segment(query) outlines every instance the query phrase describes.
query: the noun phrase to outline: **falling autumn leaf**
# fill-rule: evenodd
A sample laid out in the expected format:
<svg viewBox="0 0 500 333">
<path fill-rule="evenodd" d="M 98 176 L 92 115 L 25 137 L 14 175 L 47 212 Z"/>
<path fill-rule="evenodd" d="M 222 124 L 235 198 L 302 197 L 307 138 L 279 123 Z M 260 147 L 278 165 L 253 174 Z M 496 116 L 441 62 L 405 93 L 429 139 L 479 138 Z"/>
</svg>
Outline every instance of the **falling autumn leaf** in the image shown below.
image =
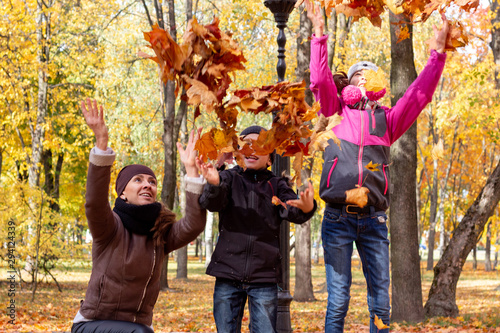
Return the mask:
<svg viewBox="0 0 500 333">
<path fill-rule="evenodd" d="M 380 330 L 389 328 L 390 327 L 385 324 L 384 324 L 382 320 L 375 314 L 374 322 L 378 329 Z"/>
<path fill-rule="evenodd" d="M 364 73 L 365 78 L 367 82 L 366 81 L 365 87 L 367 91 L 378 92 L 385 88 L 387 85 L 387 81 L 382 70 L 375 71 L 373 70 L 365 70 Z"/>
<path fill-rule="evenodd" d="M 368 193 L 370 192 L 368 188 L 364 187 L 358 187 L 353 189 L 345 191 L 346 197 L 346 202 L 349 203 L 354 204 L 362 208 L 367 205 L 368 201 Z"/>
<path fill-rule="evenodd" d="M 440 139 L 437 144 L 433 145 L 433 147 L 431 153 L 433 160 L 437 160 L 441 159 L 444 155 L 444 145 L 442 140 Z"/>
<path fill-rule="evenodd" d="M 371 161 L 364 167 L 373 172 L 375 172 L 379 171 L 381 170 L 377 168 L 381 165 L 379 163 L 375 163 L 375 164 Z"/>
<path fill-rule="evenodd" d="M 408 25 L 404 25 L 400 30 L 399 28 L 398 35 L 398 39 L 396 43 L 398 43 L 402 42 L 402 41 L 410 38 L 410 35 Z"/>
<path fill-rule="evenodd" d="M 282 205 L 286 210 L 287 208 L 286 204 L 281 201 L 277 196 L 273 196 L 272 199 L 272 203 L 277 206 L 280 205 Z"/>
</svg>

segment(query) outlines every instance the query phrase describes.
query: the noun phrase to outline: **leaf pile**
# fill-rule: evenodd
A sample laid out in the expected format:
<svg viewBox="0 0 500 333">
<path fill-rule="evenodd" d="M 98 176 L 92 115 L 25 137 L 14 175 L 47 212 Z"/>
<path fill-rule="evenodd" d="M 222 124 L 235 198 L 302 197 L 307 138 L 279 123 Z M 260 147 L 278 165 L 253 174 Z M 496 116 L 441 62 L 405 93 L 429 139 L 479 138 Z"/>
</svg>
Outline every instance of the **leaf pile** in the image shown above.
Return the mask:
<svg viewBox="0 0 500 333">
<path fill-rule="evenodd" d="M 195 118 L 201 113 L 201 107 L 208 112 L 216 112 L 221 128 L 213 128 L 203 134 L 195 147 L 204 161 L 213 160 L 221 160 L 225 154 L 233 153 L 238 164 L 244 167 L 243 156 L 255 155 L 267 155 L 274 151 L 283 156 L 295 156 L 293 165 L 297 182 L 301 184 L 300 173 L 304 156 L 310 156 L 314 151 L 324 149 L 326 140 L 334 137 L 331 126 L 318 126 L 313 129 L 312 121 L 316 119 L 320 106 L 316 102 L 311 108 L 305 101 L 305 82 L 290 83 L 285 81 L 272 85 L 255 88 L 236 90 L 228 98 L 228 88 L 232 81 L 230 74 L 238 70 L 244 70 L 245 57 L 235 41 L 228 34 L 221 32 L 218 26 L 219 22 L 216 17 L 211 24 L 203 26 L 197 23 L 196 18 L 190 21 L 181 45 L 177 44 L 166 31 L 155 26 L 151 32 L 144 33 L 144 38 L 148 41 L 156 56 L 140 53 L 141 57 L 150 58 L 160 65 L 162 81 L 174 80 L 177 82 L 176 95 L 183 86 L 182 99 L 196 107 Z M 274 118 L 271 129 L 261 133 L 255 142 L 244 142 L 239 139 L 236 132 L 238 113 L 243 112 L 273 114 Z M 332 119 L 327 124 L 338 124 L 339 118 Z"/>
<path fill-rule="evenodd" d="M 221 104 L 232 81 L 230 74 L 237 70 L 245 70 L 244 64 L 246 60 L 237 44 L 230 35 L 220 30 L 218 18 L 214 18 L 213 22 L 207 25 L 200 25 L 195 18 L 189 21 L 187 29 L 183 37 L 183 43 L 179 46 L 167 32 L 155 25 L 152 31 L 143 33 L 145 40 L 151 44 L 147 46 L 152 49 L 156 56 L 152 56 L 142 52 L 138 53 L 141 57 L 148 58 L 158 63 L 161 70 L 161 79 L 165 83 L 169 80 L 177 81 L 176 92 L 176 97 L 181 87 L 186 91 L 180 96 L 190 104 L 195 105 L 203 104 L 208 108 Z"/>
</svg>

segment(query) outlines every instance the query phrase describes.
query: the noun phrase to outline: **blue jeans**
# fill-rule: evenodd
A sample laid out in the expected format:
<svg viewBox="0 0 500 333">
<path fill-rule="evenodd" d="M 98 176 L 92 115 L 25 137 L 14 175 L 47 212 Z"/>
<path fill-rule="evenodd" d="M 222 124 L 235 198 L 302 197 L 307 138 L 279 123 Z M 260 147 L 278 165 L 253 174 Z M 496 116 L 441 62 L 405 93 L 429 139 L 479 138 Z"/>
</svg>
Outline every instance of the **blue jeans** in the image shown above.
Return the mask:
<svg viewBox="0 0 500 333">
<path fill-rule="evenodd" d="M 241 327 L 245 304 L 248 296 L 248 305 L 250 317 L 249 329 L 251 333 L 272 333 L 276 332 L 277 311 L 278 299 L 278 291 L 276 283 L 243 283 L 238 281 L 218 278 L 216 280 L 213 297 L 214 301 L 214 317 L 218 333 L 232 333 L 241 332 Z"/>
<path fill-rule="evenodd" d="M 374 322 L 375 314 L 388 326 L 390 321 L 390 309 L 389 286 L 390 282 L 389 263 L 389 250 L 388 229 L 386 224 L 387 216 L 382 210 L 377 212 L 372 208 L 368 214 L 349 214 L 343 209 L 336 209 L 326 206 L 322 226 L 322 237 L 326 270 L 328 301 L 325 323 L 325 332 L 329 333 L 336 332 L 343 332 L 345 319 L 348 309 L 350 297 L 350 289 L 352 281 L 351 268 L 351 258 L 353 250 L 353 242 L 355 242 L 359 253 L 367 286 L 367 301 L 370 314 L 370 333 L 388 333 L 389 329 L 378 330 Z"/>
</svg>

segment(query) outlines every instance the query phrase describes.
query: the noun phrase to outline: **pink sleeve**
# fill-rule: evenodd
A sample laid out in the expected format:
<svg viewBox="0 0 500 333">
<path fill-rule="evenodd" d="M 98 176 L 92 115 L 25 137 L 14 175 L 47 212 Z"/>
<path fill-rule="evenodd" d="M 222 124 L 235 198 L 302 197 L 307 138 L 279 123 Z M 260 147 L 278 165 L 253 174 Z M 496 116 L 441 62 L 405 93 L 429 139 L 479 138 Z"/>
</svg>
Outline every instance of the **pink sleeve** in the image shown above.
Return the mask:
<svg viewBox="0 0 500 333">
<path fill-rule="evenodd" d="M 319 101 L 321 108 L 320 113 L 327 117 L 332 115 L 340 110 L 340 104 L 337 95 L 337 89 L 333 80 L 333 76 L 328 65 L 328 56 L 327 43 L 328 35 L 317 38 L 313 35 L 313 38 L 311 42 L 310 79 L 311 83 L 310 88 L 314 94 L 316 101 Z"/>
<path fill-rule="evenodd" d="M 435 91 L 444 68 L 446 57 L 446 53 L 439 53 L 435 50 L 431 50 L 431 54 L 425 67 L 414 82 L 410 85 L 404 95 L 398 101 L 395 106 L 388 111 L 387 116 L 388 130 L 389 128 L 391 139 L 391 145 L 400 137 L 410 128 L 427 104 L 432 101 L 432 97 Z"/>
</svg>

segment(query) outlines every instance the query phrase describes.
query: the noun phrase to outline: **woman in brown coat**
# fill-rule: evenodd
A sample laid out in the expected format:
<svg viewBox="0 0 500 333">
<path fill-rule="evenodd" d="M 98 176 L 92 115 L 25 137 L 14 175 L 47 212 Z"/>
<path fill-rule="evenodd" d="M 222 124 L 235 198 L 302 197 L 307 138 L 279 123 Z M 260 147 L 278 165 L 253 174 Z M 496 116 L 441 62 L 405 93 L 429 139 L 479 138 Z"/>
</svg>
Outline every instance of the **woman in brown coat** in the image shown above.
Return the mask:
<svg viewBox="0 0 500 333">
<path fill-rule="evenodd" d="M 96 140 L 96 147 L 90 150 L 85 209 L 89 227 L 93 238 L 92 251 L 93 267 L 85 298 L 73 322 L 72 333 L 112 333 L 153 332 L 152 325 L 153 309 L 160 290 L 160 273 L 163 259 L 170 252 L 184 246 L 193 240 L 204 230 L 206 211 L 199 206 L 198 199 L 203 189 L 203 179 L 199 175 L 195 162 L 194 145 L 199 136 L 191 133 L 188 145 L 185 150 L 178 144 L 179 153 L 186 170 L 186 196 L 187 208 L 184 217 L 176 222 L 174 213 L 156 201 L 157 191 L 157 180 L 153 171 L 146 166 L 135 164 L 124 167 L 118 174 L 115 187 L 118 197 L 112 210 L 108 201 L 111 168 L 116 155 L 108 145 L 108 132 L 104 119 L 102 106 L 98 107 L 96 101 L 87 100 L 80 105 L 86 122 L 94 133 Z"/>
</svg>

